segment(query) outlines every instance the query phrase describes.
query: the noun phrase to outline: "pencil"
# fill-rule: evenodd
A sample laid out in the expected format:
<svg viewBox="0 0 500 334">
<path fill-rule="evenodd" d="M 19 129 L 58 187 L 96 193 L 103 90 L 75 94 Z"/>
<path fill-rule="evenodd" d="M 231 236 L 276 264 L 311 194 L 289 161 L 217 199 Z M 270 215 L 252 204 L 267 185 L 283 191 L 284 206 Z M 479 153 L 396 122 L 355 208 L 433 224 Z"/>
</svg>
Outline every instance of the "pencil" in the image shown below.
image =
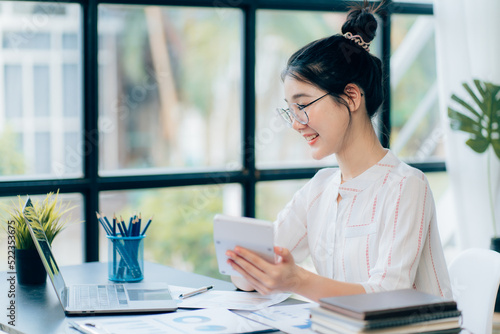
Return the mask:
<svg viewBox="0 0 500 334">
<path fill-rule="evenodd" d="M 127 233 L 127 229 L 123 218 L 122 217 L 121 215 L 120 218 L 120 224 L 122 227 L 122 236 L 126 236 L 128 235 Z"/>
<path fill-rule="evenodd" d="M 136 229 L 135 235 L 138 236 L 140 235 L 141 227 L 141 222 L 142 218 L 141 217 L 141 213 L 139 213 L 139 216 Z"/>
<path fill-rule="evenodd" d="M 119 230 L 122 237 L 126 236 L 125 233 L 125 232 L 122 227 L 122 224 L 118 222 L 117 225 Z"/>
<path fill-rule="evenodd" d="M 144 228 L 144 229 L 140 234 L 141 236 L 145 234 L 148 228 L 151 223 L 154 216 L 151 216 L 151 217 Z"/>
<path fill-rule="evenodd" d="M 132 216 L 130 216 L 130 219 L 128 223 L 128 227 L 127 234 L 129 237 L 132 236 L 132 226 L 134 219 L 134 217 Z"/>
<path fill-rule="evenodd" d="M 109 229 L 109 231 L 111 231 L 112 233 L 113 229 L 113 228 L 108 219 L 103 213 L 101 219 L 105 219 L 104 220 L 106 223 Z"/>
<path fill-rule="evenodd" d="M 132 221 L 131 226 L 129 228 L 129 236 L 136 236 L 134 235 L 135 233 L 136 219 L 135 217 Z"/>
<path fill-rule="evenodd" d="M 108 226 L 106 224 L 101 218 L 99 214 L 96 212 L 97 217 L 99 222 L 100 222 L 103 227 L 105 231 L 108 235 L 111 235 L 111 231 L 110 231 Z"/>
</svg>

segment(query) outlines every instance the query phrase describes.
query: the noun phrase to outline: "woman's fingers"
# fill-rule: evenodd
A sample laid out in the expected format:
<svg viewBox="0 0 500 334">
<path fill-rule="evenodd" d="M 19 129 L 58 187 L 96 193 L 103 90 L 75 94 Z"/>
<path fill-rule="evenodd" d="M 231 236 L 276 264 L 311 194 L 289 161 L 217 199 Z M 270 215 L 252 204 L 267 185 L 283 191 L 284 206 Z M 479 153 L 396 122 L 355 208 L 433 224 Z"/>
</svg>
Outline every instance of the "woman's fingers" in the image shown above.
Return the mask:
<svg viewBox="0 0 500 334">
<path fill-rule="evenodd" d="M 261 257 L 255 253 L 245 248 L 240 247 L 236 246 L 234 250 L 236 254 L 253 264 L 257 267 L 261 269 L 261 271 L 266 271 L 266 269 L 269 269 L 272 265 L 266 260 Z"/>
<path fill-rule="evenodd" d="M 240 247 L 236 247 L 234 252 L 230 251 L 225 254 L 230 257 L 234 264 L 240 268 L 234 268 L 236 270 L 252 283 L 256 290 L 263 294 L 270 294 L 275 288 L 277 284 L 275 279 L 276 273 L 275 274 L 276 268 L 271 264 L 254 253 L 246 249 Z"/>
<path fill-rule="evenodd" d="M 250 274 L 237 263 L 234 261 L 230 259 L 228 259 L 228 263 L 232 266 L 232 268 L 242 275 L 245 280 L 257 291 L 263 295 L 270 294 L 272 291 L 269 289 L 257 279 L 253 276 Z"/>
<path fill-rule="evenodd" d="M 227 254 L 239 267 L 255 280 L 254 284 L 262 291 L 266 290 L 274 290 L 280 284 L 279 279 L 281 269 L 274 264 L 273 265 L 256 254 L 244 248 L 236 247 L 233 253 L 230 250 Z"/>
<path fill-rule="evenodd" d="M 275 247 L 274 251 L 278 258 L 277 263 L 270 263 L 253 252 L 241 247 L 237 247 L 233 250 L 229 250 L 225 253 L 229 258 L 228 263 L 239 273 L 258 291 L 263 294 L 267 294 L 280 291 L 288 291 L 292 288 L 296 287 L 300 280 L 297 276 L 296 266 L 293 257 L 287 248 Z"/>
<path fill-rule="evenodd" d="M 246 250 L 236 248 L 235 252 L 229 251 L 226 254 L 230 259 L 249 275 L 258 280 L 262 280 L 265 276 L 264 272 L 259 266 L 262 261 L 267 262 L 256 255 Z M 240 274 L 242 273 L 237 270 Z"/>
</svg>

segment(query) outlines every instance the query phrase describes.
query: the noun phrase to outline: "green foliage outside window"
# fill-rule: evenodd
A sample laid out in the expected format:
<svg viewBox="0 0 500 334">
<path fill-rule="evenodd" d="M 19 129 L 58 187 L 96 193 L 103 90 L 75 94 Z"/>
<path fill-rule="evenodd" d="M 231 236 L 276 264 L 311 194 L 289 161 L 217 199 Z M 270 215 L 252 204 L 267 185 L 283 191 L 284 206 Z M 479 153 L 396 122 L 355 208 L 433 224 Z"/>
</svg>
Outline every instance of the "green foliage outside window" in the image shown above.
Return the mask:
<svg viewBox="0 0 500 334">
<path fill-rule="evenodd" d="M 18 135 L 13 133 L 8 127 L 0 135 L 0 176 L 5 175 L 20 175 L 24 174 L 25 166 L 25 160 L 23 155 L 19 149 L 18 150 L 17 139 Z"/>
<path fill-rule="evenodd" d="M 212 223 L 214 215 L 223 211 L 223 187 L 216 185 L 204 187 L 191 187 L 164 189 L 152 192 L 141 192 L 137 194 L 136 207 L 140 208 L 143 221 L 149 219 L 150 215 L 154 215 L 153 221 L 146 233 L 145 246 L 145 254 L 146 260 L 150 260 L 177 268 L 187 270 L 221 279 L 228 280 L 227 276 L 219 275 L 213 240 L 213 227 Z M 136 210 L 132 207 L 122 209 L 124 213 Z"/>
</svg>

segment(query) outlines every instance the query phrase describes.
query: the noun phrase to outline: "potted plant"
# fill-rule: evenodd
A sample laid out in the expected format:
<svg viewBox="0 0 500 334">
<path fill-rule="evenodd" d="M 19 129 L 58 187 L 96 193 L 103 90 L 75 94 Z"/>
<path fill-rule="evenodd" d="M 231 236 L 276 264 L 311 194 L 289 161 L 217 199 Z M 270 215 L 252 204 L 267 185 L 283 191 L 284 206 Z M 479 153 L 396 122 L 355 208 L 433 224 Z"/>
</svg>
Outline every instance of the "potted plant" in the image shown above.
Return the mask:
<svg viewBox="0 0 500 334">
<path fill-rule="evenodd" d="M 478 153 L 482 153 L 487 152 L 487 162 L 488 194 L 492 220 L 494 235 L 492 239 L 492 249 L 500 250 L 500 239 L 498 235 L 494 207 L 491 180 L 491 158 L 492 154 L 489 148 L 491 145 L 496 156 L 500 159 L 500 98 L 497 96 L 500 91 L 500 86 L 487 82 L 483 82 L 479 80 L 474 80 L 474 84 L 479 94 L 478 97 L 466 82 L 463 86 L 477 106 L 477 110 L 465 101 L 454 94 L 451 98 L 465 108 L 469 113 L 471 117 L 461 112 L 448 107 L 448 115 L 451 121 L 450 125 L 453 130 L 460 130 L 471 134 L 471 137 L 465 142 L 471 149 Z"/>
<path fill-rule="evenodd" d="M 18 196 L 18 204 L 14 203 L 8 214 L 7 220 L 9 225 L 8 229 L 9 233 L 14 236 L 15 242 L 15 264 L 17 280 L 19 284 L 44 284 L 46 279 L 46 273 L 32 239 L 24 218 L 23 211 L 24 202 L 20 196 Z M 59 193 L 50 192 L 43 201 L 33 201 L 33 209 L 30 216 L 42 225 L 50 245 L 56 236 L 63 230 L 70 218 L 69 216 L 63 218 L 64 215 L 74 207 L 69 207 L 69 203 L 65 204 L 58 198 Z"/>
<path fill-rule="evenodd" d="M 488 196 L 491 215 L 491 222 L 493 225 L 493 236 L 491 239 L 490 249 L 500 252 L 500 237 L 498 234 L 495 213 L 495 209 L 493 192 L 491 180 L 491 168 L 492 150 L 498 159 L 500 159 L 500 86 L 491 83 L 478 80 L 473 80 L 478 96 L 467 83 L 463 83 L 463 86 L 476 106 L 476 108 L 454 94 L 451 98 L 465 109 L 463 113 L 448 107 L 448 115 L 450 119 L 450 125 L 453 130 L 464 131 L 472 136 L 465 142 L 471 149 L 480 154 L 487 152 L 487 164 L 486 168 L 488 184 Z M 500 311 L 500 294 L 497 294 L 497 302 L 495 307 L 495 311 Z"/>
</svg>

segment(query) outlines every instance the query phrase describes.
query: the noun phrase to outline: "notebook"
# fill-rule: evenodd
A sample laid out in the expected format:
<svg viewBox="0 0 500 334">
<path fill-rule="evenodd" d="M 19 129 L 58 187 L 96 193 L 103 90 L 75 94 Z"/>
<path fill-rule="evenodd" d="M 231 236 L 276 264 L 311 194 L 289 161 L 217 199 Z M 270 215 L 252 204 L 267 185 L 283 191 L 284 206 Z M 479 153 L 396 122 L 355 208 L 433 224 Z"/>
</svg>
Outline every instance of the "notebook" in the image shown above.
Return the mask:
<svg viewBox="0 0 500 334">
<path fill-rule="evenodd" d="M 65 313 L 71 315 L 105 314 L 126 313 L 146 313 L 175 311 L 178 303 L 172 298 L 167 282 L 162 282 L 119 284 L 92 284 L 66 285 L 52 252 L 47 238 L 39 222 L 28 219 L 28 210 L 33 207 L 29 195 L 23 209 L 23 214 L 31 236 Z"/>
<path fill-rule="evenodd" d="M 323 298 L 319 300 L 320 306 L 333 311 L 356 319 L 367 320 L 384 319 L 390 317 L 397 317 L 428 314 L 439 312 L 453 311 L 457 310 L 457 305 L 455 301 L 436 296 L 411 289 L 402 289 L 400 290 L 386 291 L 377 293 L 373 293 L 343 296 L 329 297 Z"/>
</svg>

